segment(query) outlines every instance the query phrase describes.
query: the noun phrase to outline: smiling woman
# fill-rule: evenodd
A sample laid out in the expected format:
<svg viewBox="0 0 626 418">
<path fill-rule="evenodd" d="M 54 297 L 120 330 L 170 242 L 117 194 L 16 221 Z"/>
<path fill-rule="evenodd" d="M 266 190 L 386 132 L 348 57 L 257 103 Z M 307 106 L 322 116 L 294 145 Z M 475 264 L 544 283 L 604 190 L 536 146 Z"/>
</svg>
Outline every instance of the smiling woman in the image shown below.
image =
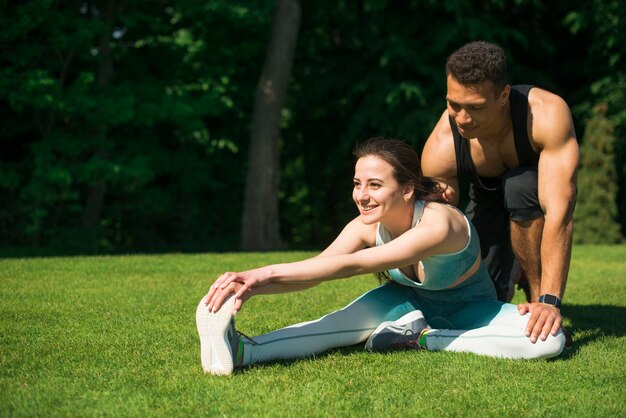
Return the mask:
<svg viewBox="0 0 626 418">
<path fill-rule="evenodd" d="M 394 209 L 400 217 L 411 211 L 403 210 L 403 206 L 412 206 L 412 194 L 416 193 L 419 198 L 429 198 L 429 200 L 441 200 L 440 196 L 443 192 L 439 183 L 422 175 L 420 164 L 415 152 L 410 146 L 400 141 L 373 139 L 362 144 L 356 148 L 354 154 L 357 159 L 355 167 L 353 198 L 361 214 L 361 222 L 365 224 L 380 222 L 381 216 Z M 394 223 L 399 220 L 392 214 L 386 217 L 388 221 Z M 370 216 L 370 211 L 376 208 L 381 209 Z M 399 229 L 403 229 L 407 225 L 402 225 Z M 405 223 L 411 223 L 409 218 Z"/>
<path fill-rule="evenodd" d="M 226 272 L 218 278 L 198 305 L 196 317 L 201 346 L 201 362 L 205 371 L 214 374 L 231 374 L 234 368 L 262 362 L 308 356 L 333 348 L 366 342 L 365 348 L 376 351 L 397 347 L 468 352 L 496 357 L 519 358 L 546 358 L 558 355 L 563 349 L 564 337 L 560 329 L 554 329 L 537 340 L 526 337 L 525 330 L 530 314 L 521 315 L 514 305 L 497 301 L 493 284 L 481 261 L 479 240 L 474 227 L 458 209 L 440 202 L 445 192 L 436 180 L 422 175 L 418 156 L 408 144 L 395 139 L 373 139 L 357 146 L 353 198 L 360 213 L 320 255 L 303 261 L 266 266 L 242 272 Z M 249 298 L 256 295 L 288 292 L 306 289 L 328 280 L 386 271 L 389 281 L 363 295 L 346 307 L 316 320 L 295 325 L 253 338 L 238 335 L 233 316 Z"/>
</svg>

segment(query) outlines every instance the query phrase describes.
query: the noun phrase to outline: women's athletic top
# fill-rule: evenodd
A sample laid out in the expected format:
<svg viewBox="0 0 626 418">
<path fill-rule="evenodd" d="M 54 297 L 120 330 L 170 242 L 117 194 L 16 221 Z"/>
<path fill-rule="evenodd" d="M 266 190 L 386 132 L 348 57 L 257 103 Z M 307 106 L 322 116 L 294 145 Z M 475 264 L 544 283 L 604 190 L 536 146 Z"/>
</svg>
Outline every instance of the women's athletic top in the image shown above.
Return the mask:
<svg viewBox="0 0 626 418">
<path fill-rule="evenodd" d="M 455 281 L 472 267 L 480 253 L 480 246 L 477 232 L 469 220 L 459 211 L 463 215 L 468 227 L 468 240 L 466 246 L 459 251 L 451 253 L 433 255 L 421 261 L 420 262 L 425 274 L 424 281 L 421 283 L 411 279 L 402 273 L 400 269 L 393 269 L 388 271 L 391 278 L 398 283 L 403 285 L 430 290 L 441 290 L 450 287 Z M 389 232 L 382 223 L 378 223 L 377 232 L 376 243 L 377 247 L 391 241 L 391 237 Z M 412 227 L 415 227 L 420 222 L 425 206 L 425 201 L 421 200 L 416 200 L 413 214 Z"/>
</svg>

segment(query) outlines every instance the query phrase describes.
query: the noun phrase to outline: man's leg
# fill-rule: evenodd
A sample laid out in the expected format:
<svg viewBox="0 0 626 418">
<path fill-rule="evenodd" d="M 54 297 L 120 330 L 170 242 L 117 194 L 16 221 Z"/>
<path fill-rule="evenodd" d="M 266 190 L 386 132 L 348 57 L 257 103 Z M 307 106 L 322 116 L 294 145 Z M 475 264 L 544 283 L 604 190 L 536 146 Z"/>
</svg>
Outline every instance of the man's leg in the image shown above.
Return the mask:
<svg viewBox="0 0 626 418">
<path fill-rule="evenodd" d="M 511 241 L 509 227 L 509 214 L 504 205 L 502 191 L 486 192 L 479 190 L 472 185 L 470 189 L 470 201 L 465 212 L 476 228 L 480 239 L 482 257 L 495 287 L 498 300 L 506 302 L 510 301 L 513 294 L 514 285 L 519 275 L 519 267 L 515 260 L 515 256 L 511 247 Z"/>
<path fill-rule="evenodd" d="M 537 172 L 536 168 L 520 167 L 508 172 L 503 178 L 504 198 L 506 207 L 510 213 L 511 244 L 516 257 L 520 264 L 523 275 L 528 282 L 530 293 L 530 301 L 537 301 L 540 295 L 541 265 L 541 244 L 544 221 L 543 213 L 538 200 L 537 183 Z"/>
</svg>

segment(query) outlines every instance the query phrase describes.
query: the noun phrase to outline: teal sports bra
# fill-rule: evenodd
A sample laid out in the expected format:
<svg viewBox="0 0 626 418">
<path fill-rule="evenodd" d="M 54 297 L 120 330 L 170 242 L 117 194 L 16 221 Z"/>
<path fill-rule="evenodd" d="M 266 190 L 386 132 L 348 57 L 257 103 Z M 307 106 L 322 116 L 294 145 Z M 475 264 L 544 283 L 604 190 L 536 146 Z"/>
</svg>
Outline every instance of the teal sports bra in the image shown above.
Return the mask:
<svg viewBox="0 0 626 418">
<path fill-rule="evenodd" d="M 477 232 L 472 224 L 461 211 L 456 208 L 454 208 L 462 214 L 468 226 L 469 235 L 467 245 L 459 251 L 451 253 L 433 255 L 419 262 L 422 267 L 425 274 L 424 282 L 420 283 L 409 278 L 398 269 L 388 270 L 390 277 L 399 284 L 427 290 L 442 290 L 448 288 L 460 277 L 472 267 L 480 253 L 480 245 Z M 389 232 L 382 223 L 378 223 L 377 232 L 376 243 L 377 247 L 391 241 L 391 237 Z M 413 214 L 412 227 L 415 227 L 420 222 L 425 206 L 425 201 L 421 200 L 416 200 Z"/>
</svg>

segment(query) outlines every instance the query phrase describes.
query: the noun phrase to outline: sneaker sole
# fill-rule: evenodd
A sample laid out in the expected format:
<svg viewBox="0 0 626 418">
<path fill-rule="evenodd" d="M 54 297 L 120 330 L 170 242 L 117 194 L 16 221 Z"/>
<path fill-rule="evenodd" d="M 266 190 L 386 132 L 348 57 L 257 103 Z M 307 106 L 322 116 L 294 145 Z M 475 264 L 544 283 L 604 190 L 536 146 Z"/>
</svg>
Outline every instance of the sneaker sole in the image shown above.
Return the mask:
<svg viewBox="0 0 626 418">
<path fill-rule="evenodd" d="M 233 371 L 233 360 L 229 342 L 226 334 L 226 330 L 232 317 L 232 311 L 235 301 L 234 297 L 230 296 L 222 305 L 219 311 L 215 313 L 210 313 L 204 302 L 206 297 L 201 300 L 197 308 L 196 315 L 197 328 L 200 340 L 201 361 L 204 371 L 216 375 L 230 375 Z"/>
<path fill-rule="evenodd" d="M 210 372 L 211 358 L 211 353 L 208 326 L 208 318 L 209 310 L 205 304 L 206 296 L 202 298 L 197 307 L 196 314 L 196 321 L 198 333 L 200 341 L 201 363 L 204 371 Z"/>
<path fill-rule="evenodd" d="M 387 321 L 380 324 L 374 331 L 368 339 L 365 345 L 365 348 L 373 351 L 373 341 L 375 336 L 381 331 L 389 325 L 394 324 L 402 326 L 419 319 L 423 319 L 424 317 L 422 311 L 417 310 L 408 314 L 401 318 L 402 320 L 401 322 L 395 321 Z"/>
</svg>

